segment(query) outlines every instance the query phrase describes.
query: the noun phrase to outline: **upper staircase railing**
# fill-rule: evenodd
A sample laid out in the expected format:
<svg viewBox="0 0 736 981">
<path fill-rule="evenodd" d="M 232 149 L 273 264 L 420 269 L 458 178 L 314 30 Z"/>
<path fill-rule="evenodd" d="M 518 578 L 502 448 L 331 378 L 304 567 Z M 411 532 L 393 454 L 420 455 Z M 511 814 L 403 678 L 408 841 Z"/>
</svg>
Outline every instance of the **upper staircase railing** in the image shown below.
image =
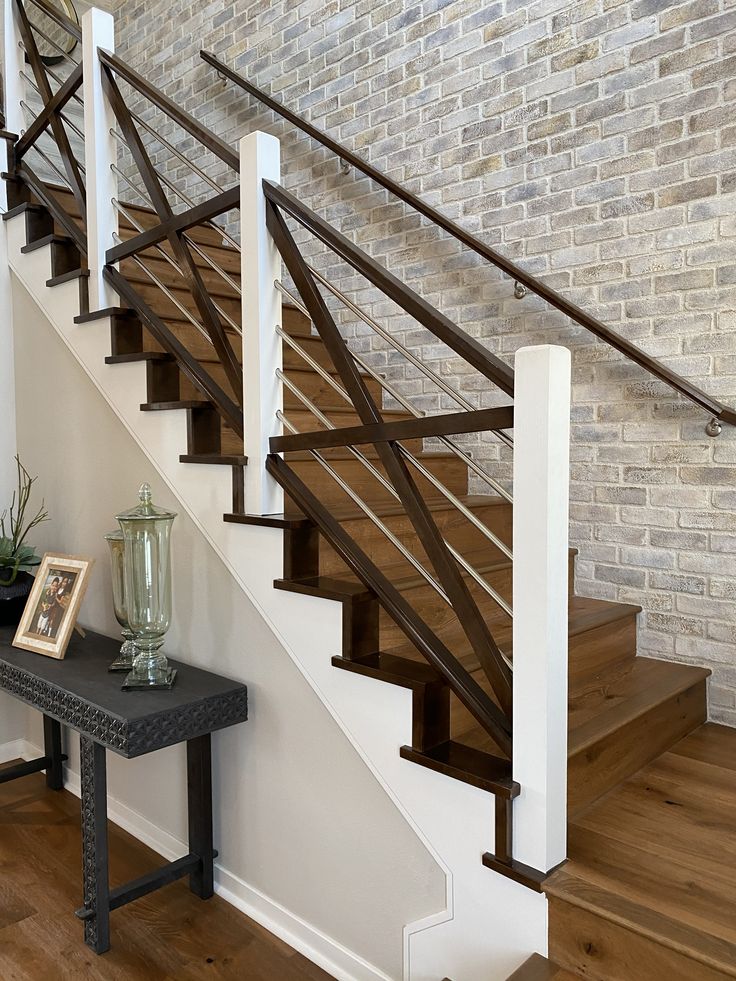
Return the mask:
<svg viewBox="0 0 736 981">
<path fill-rule="evenodd" d="M 712 417 L 706 429 L 709 436 L 718 436 L 721 424 L 736 425 L 736 410 L 725 405 L 642 350 L 602 322 L 485 243 L 344 146 L 254 85 L 211 53 L 201 50 L 200 57 L 224 78 L 229 80 L 317 142 L 336 154 L 340 159 L 365 175 L 514 280 L 517 285 L 535 294 L 565 315 L 702 409 Z"/>
<path fill-rule="evenodd" d="M 47 206 L 56 223 L 80 244 L 98 308 L 114 313 L 120 301 L 142 321 L 150 348 L 112 353 L 114 358 L 165 358 L 159 398 L 147 408 L 202 407 L 211 426 L 214 406 L 237 449 L 226 452 L 190 450 L 189 455 L 242 468 L 247 451 L 244 504 L 262 517 L 283 509 L 284 493 L 380 604 L 409 646 L 424 658 L 497 747 L 485 754 L 485 786 L 497 779 L 496 855 L 505 868 L 518 856 L 547 870 L 564 855 L 564 778 L 550 786 L 548 757 L 559 771 L 565 741 L 569 355 L 547 347 L 518 351 L 516 372 L 279 184 L 278 141 L 259 133 L 242 139 L 237 153 L 112 52 L 112 17 L 94 9 L 83 19 L 81 65 L 66 55 L 67 74 L 53 71 L 32 53 L 33 81 L 18 67 L 17 76 L 41 96 L 42 108 L 20 128 L 9 161 L 9 179 Z M 439 369 L 340 289 L 328 272 L 337 262 L 428 333 L 432 348 L 461 361 L 469 386 L 460 392 Z M 340 316 L 360 323 L 391 364 L 402 363 L 419 388 L 389 378 L 337 328 Z M 509 480 L 472 455 L 464 438 L 493 440 L 495 452 L 514 450 L 514 489 L 523 474 L 525 492 L 514 502 L 512 542 Z M 340 517 L 369 523 L 376 540 L 387 544 L 393 564 L 380 564 Z M 43 133 L 50 135 L 53 182 L 27 164 Z M 521 812 L 535 814 L 511 846 L 511 804 L 522 787 Z M 35 43 L 21 0 L 10 0 L 25 50 Z M 84 107 L 84 124 L 74 135 L 85 151 L 75 156 L 68 130 L 73 103 Z M 281 298 L 310 325 L 306 333 L 287 329 Z M 477 549 L 468 555 L 453 536 L 458 526 L 470 526 Z M 498 503 L 508 518 L 502 532 L 481 509 Z M 418 407 L 412 395 L 432 390 L 440 410 Z M 179 395 L 179 371 L 194 393 L 187 402 Z M 481 489 L 482 506 L 468 494 L 471 477 Z M 511 647 L 525 685 L 515 684 Z M 314 556 L 308 547 L 299 567 L 307 571 Z M 546 834 L 548 811 L 554 811 L 555 833 Z M 396 512 L 404 521 L 402 533 L 390 527 Z M 393 581 L 399 575 L 410 583 L 405 593 Z M 24 101 L 13 76 L 14 99 Z M 46 10 L 46 0 L 28 0 Z"/>
</svg>

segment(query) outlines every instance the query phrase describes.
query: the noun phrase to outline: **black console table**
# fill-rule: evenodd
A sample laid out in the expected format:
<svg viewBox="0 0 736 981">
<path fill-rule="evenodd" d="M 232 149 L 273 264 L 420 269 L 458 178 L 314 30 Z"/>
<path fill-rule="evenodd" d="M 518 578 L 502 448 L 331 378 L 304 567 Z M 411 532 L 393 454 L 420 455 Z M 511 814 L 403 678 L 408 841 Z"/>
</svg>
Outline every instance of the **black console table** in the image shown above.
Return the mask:
<svg viewBox="0 0 736 981">
<path fill-rule="evenodd" d="M 110 912 L 186 875 L 194 893 L 204 899 L 212 897 L 214 852 L 212 830 L 211 733 L 247 720 L 247 686 L 173 660 L 178 673 L 175 687 L 169 691 L 121 691 L 122 676 L 106 670 L 119 651 L 120 641 L 89 632 L 84 640 L 75 635 L 63 661 L 12 648 L 13 629 L 0 627 L 0 688 L 44 713 L 44 757 L 0 770 L 0 783 L 45 769 L 48 787 L 61 790 L 63 784 L 61 724 L 77 731 L 80 736 L 84 906 L 76 913 L 84 923 L 84 941 L 98 954 L 110 949 Z M 106 751 L 111 750 L 126 758 L 138 757 L 181 742 L 187 742 L 189 854 L 126 885 L 110 889 L 108 867 Z"/>
</svg>

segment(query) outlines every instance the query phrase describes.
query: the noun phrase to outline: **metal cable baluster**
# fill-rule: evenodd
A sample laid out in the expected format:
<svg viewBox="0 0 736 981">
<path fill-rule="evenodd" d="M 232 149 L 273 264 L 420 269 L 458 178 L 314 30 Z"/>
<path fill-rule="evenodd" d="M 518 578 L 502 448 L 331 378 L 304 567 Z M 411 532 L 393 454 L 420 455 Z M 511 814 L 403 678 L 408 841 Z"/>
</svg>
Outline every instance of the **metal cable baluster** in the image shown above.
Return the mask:
<svg viewBox="0 0 736 981">
<path fill-rule="evenodd" d="M 407 560 L 449 606 L 450 601 L 444 590 L 419 562 L 393 534 L 363 499 L 351 488 L 317 450 L 308 451 L 369 519 L 395 546 Z M 293 435 L 300 432 L 279 410 L 276 417 Z"/>
<path fill-rule="evenodd" d="M 136 255 L 130 257 L 154 283 L 180 311 L 186 318 L 211 345 L 212 341 L 206 330 L 176 298 L 160 280 L 145 265 Z M 119 244 L 123 241 L 119 234 L 115 233 L 112 238 Z"/>
<path fill-rule="evenodd" d="M 112 204 L 116 211 L 129 221 L 138 232 L 145 231 L 144 226 L 140 225 L 117 199 L 112 199 Z M 213 306 L 217 312 L 235 331 L 238 335 L 242 336 L 242 332 L 241 328 L 221 307 L 213 298 L 212 300 Z M 182 269 L 179 265 L 162 247 L 158 242 L 154 247 L 161 255 L 175 270 L 180 276 L 184 276 Z"/>
<path fill-rule="evenodd" d="M 510 503 L 514 503 L 512 495 L 463 450 L 447 436 L 438 436 L 437 439 L 454 455 L 461 460 L 480 478 L 485 482 L 498 494 Z M 351 355 L 359 366 L 363 370 L 378 382 L 384 390 L 409 412 L 418 418 L 424 417 L 424 413 L 419 410 L 391 385 L 385 377 L 378 372 L 356 353 L 351 351 Z M 275 285 L 277 289 L 297 307 L 305 316 L 310 317 L 306 307 L 280 282 L 276 280 Z"/>
<path fill-rule="evenodd" d="M 513 617 L 512 608 L 467 560 L 449 543 L 443 538 L 444 542 L 450 553 L 458 563 L 508 616 Z M 338 429 L 299 388 L 281 371 L 277 371 L 277 377 L 315 416 L 327 429 L 333 430 Z M 344 447 L 364 466 L 400 504 L 400 497 L 393 486 L 370 462 L 364 454 L 352 446 Z M 423 473 L 428 473 L 403 446 L 399 444 L 402 453 Z M 503 550 L 508 557 L 512 557 L 506 546 L 486 529 L 495 544 Z M 442 489 L 448 494 L 452 494 L 436 478 L 432 477 L 432 482 L 438 489 Z M 287 423 L 283 413 L 276 415 L 282 423 Z M 396 544 L 389 530 L 385 529 L 387 536 Z M 396 547 L 403 551 L 404 546 L 399 543 Z M 309 450 L 314 455 L 320 456 L 317 451 Z M 415 558 L 407 556 L 414 565 Z M 443 598 L 447 598 L 443 591 Z M 291 423 L 290 428 L 295 429 Z"/>
<path fill-rule="evenodd" d="M 160 171 L 156 170 L 157 178 L 186 204 L 192 208 L 196 206 L 196 202 L 182 191 L 168 178 Z M 118 177 L 123 179 L 130 188 L 145 202 L 147 206 L 153 208 L 146 192 L 137 187 L 128 176 L 115 165 L 111 165 L 111 169 Z M 202 224 L 212 229 L 233 247 L 236 251 L 240 252 L 240 246 L 236 239 L 224 228 L 212 220 L 208 220 Z M 111 129 L 110 134 L 127 148 L 127 143 L 122 135 L 116 129 Z M 222 274 L 226 275 L 223 271 L 216 267 Z"/>
</svg>

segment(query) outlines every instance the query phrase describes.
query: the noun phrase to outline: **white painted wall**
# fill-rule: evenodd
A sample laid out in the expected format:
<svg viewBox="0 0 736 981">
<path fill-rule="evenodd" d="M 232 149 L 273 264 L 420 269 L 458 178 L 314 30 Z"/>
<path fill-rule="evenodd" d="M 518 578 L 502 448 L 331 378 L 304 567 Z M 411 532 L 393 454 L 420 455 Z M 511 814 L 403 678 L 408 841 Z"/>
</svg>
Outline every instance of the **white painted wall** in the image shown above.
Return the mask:
<svg viewBox="0 0 736 981">
<path fill-rule="evenodd" d="M 166 647 L 184 659 L 248 682 L 251 696 L 251 718 L 245 725 L 215 736 L 216 843 L 221 855 L 220 883 L 242 906 L 250 903 L 261 916 L 271 915 L 346 965 L 341 976 L 401 978 L 402 970 L 402 927 L 445 906 L 445 876 L 372 775 L 207 542 L 97 391 L 19 282 L 13 281 L 16 324 L 16 361 L 19 448 L 32 471 L 38 473 L 53 520 L 37 536 L 39 546 L 92 556 L 98 561 L 81 614 L 82 623 L 111 633 L 115 628 L 110 601 L 110 583 L 103 534 L 114 526 L 115 511 L 131 504 L 142 479 L 151 482 L 157 502 L 180 511 L 174 531 L 174 623 Z M 144 760 L 126 761 L 110 755 L 110 794 L 120 802 L 113 813 L 158 844 L 161 852 L 174 851 L 185 836 L 183 753 L 177 747 Z M 39 716 L 29 712 L 29 737 L 38 744 L 41 736 Z M 373 966 L 373 970 L 321 939 L 323 933 Z M 70 767 L 77 772 L 77 750 L 72 742 Z M 289 912 L 264 901 L 263 895 Z"/>
</svg>

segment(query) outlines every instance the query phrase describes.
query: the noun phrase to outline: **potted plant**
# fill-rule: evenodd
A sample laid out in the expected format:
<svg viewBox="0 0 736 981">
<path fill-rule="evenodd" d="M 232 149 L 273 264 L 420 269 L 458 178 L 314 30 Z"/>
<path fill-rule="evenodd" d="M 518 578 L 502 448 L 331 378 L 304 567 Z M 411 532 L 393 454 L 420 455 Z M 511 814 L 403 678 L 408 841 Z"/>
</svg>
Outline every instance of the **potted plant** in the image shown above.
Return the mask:
<svg viewBox="0 0 736 981">
<path fill-rule="evenodd" d="M 9 509 L 5 510 L 0 517 L 0 625 L 18 625 L 33 583 L 29 570 L 39 565 L 41 560 L 34 548 L 26 543 L 26 538 L 33 528 L 49 518 L 43 502 L 35 515 L 29 518 L 29 506 L 34 484 L 37 478 L 32 478 L 16 456 L 18 486 L 14 492 Z"/>
</svg>

